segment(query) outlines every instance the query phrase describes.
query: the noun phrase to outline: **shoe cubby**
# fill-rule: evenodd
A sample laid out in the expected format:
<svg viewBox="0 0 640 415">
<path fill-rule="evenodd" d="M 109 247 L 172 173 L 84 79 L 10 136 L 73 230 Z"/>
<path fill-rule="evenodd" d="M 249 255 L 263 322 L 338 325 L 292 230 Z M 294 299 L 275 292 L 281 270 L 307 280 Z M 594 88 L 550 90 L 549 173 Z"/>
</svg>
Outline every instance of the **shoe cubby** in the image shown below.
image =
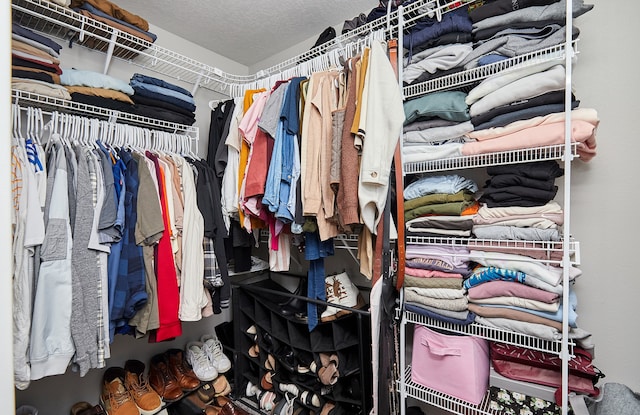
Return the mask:
<svg viewBox="0 0 640 415">
<path fill-rule="evenodd" d="M 304 324 L 288 321 L 287 325 L 290 344 L 295 345 L 296 348 L 304 350 L 310 352 L 312 351 L 308 326 Z"/>
<path fill-rule="evenodd" d="M 270 333 L 272 337 L 285 344 L 294 344 L 290 339 L 287 320 L 283 317 L 279 315 L 274 312 L 270 312 L 271 329 Z"/>
<path fill-rule="evenodd" d="M 271 325 L 271 312 L 263 303 L 259 301 L 255 301 L 255 321 L 258 326 L 263 330 L 270 333 L 272 332 Z"/>
<path fill-rule="evenodd" d="M 251 322 L 255 321 L 255 308 L 254 304 L 255 302 L 252 297 L 240 296 L 237 298 L 234 297 L 234 301 L 238 301 L 239 305 L 238 309 L 242 311 L 242 312 L 246 317 L 246 321 L 251 321 Z"/>
<path fill-rule="evenodd" d="M 365 393 L 364 386 L 361 382 L 359 375 L 345 376 L 341 375 L 338 381 L 332 388 L 331 397 L 335 402 L 357 405 L 362 399 L 363 394 Z"/>
<path fill-rule="evenodd" d="M 287 293 L 281 286 L 278 290 L 283 295 L 273 295 L 274 283 L 262 283 L 261 287 L 267 289 L 262 293 L 260 287 L 238 285 L 233 287 L 235 298 L 240 299 L 233 305 L 243 309 L 237 311 L 240 318 L 233 321 L 237 331 L 237 338 L 242 338 L 236 382 L 238 386 L 238 398 L 246 398 L 248 402 L 257 403 L 255 396 L 246 397 L 247 383 L 255 385 L 262 391 L 267 384 L 265 374 L 269 373 L 277 401 L 284 398 L 286 393 L 292 394 L 286 385 L 292 385 L 297 392 L 295 400 L 297 406 L 305 408 L 310 412 L 319 413 L 327 402 L 336 406 L 330 414 L 367 414 L 371 407 L 371 377 L 370 318 L 368 313 L 356 310 L 343 314 L 331 321 L 320 322 L 311 332 L 307 322 L 287 311 L 283 311 Z M 323 384 L 318 373 L 322 367 L 321 355 L 336 355 L 339 362 L 338 368 L 339 376 L 333 385 Z M 248 350 L 257 342 L 259 349 L 259 358 L 250 357 Z M 249 335 L 246 330 L 254 324 L 256 329 L 256 335 Z M 274 367 L 266 362 L 269 355 L 273 356 Z M 315 372 L 310 369 L 312 362 L 316 365 Z M 259 405 L 254 405 L 260 413 L 268 413 L 258 409 Z M 319 304 L 320 311 L 325 308 Z"/>
<path fill-rule="evenodd" d="M 340 376 L 349 376 L 360 373 L 360 366 L 359 345 L 355 345 L 348 348 L 340 349 L 336 351 L 339 359 L 339 368 Z"/>
<path fill-rule="evenodd" d="M 357 315 L 353 314 L 353 313 L 342 317 L 332 322 L 331 325 L 333 344 L 333 350 L 339 350 L 359 344 L 358 321 Z"/>
<path fill-rule="evenodd" d="M 310 334 L 310 340 L 311 348 L 313 352 L 328 352 L 334 350 L 333 332 L 331 323 L 320 323 Z"/>
</svg>

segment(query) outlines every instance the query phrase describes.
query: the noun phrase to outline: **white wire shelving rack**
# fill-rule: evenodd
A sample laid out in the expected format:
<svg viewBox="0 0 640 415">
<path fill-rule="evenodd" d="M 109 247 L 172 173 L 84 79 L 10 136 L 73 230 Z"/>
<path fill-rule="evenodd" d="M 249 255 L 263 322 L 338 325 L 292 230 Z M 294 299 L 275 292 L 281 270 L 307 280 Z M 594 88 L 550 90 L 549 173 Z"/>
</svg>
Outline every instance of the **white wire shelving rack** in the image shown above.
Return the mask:
<svg viewBox="0 0 640 415">
<path fill-rule="evenodd" d="M 499 414 L 497 410 L 491 408 L 491 400 L 489 390 L 479 405 L 474 405 L 415 383 L 411 379 L 411 365 L 406 355 L 408 325 L 420 324 L 434 329 L 511 344 L 558 355 L 562 358 L 563 397 L 567 396 L 567 363 L 573 356 L 574 341 L 566 334 L 569 330 L 567 318 L 562 321 L 563 335 L 556 339 L 550 340 L 506 330 L 485 326 L 474 322 L 468 325 L 456 325 L 431 318 L 403 309 L 403 295 L 401 291 L 401 305 L 396 311 L 400 324 L 399 333 L 400 361 L 397 385 L 400 395 L 401 415 L 406 413 L 405 403 L 407 396 L 453 413 L 462 414 Z M 408 100 L 432 92 L 457 89 L 467 91 L 485 79 L 493 75 L 554 60 L 566 67 L 565 112 L 570 112 L 571 73 L 572 61 L 577 55 L 577 39 L 570 39 L 572 6 L 567 1 L 567 37 L 562 44 L 518 56 L 491 64 L 432 79 L 413 85 L 401 86 L 404 99 Z M 441 159 L 402 163 L 403 175 L 458 170 L 545 160 L 558 160 L 565 164 L 565 201 L 570 200 L 567 196 L 571 161 L 578 157 L 578 144 L 571 142 L 570 116 L 565 130 L 565 140 L 561 144 Z M 422 237 L 409 235 L 405 239 L 406 243 L 433 245 L 470 245 L 475 249 L 492 248 L 529 249 L 549 254 L 549 260 L 544 262 L 563 265 L 563 298 L 568 297 L 569 265 L 580 265 L 579 243 L 570 238 L 568 205 L 564 213 L 563 238 L 562 242 L 508 241 L 484 240 L 469 238 L 446 238 Z M 411 23 L 418 18 L 401 14 L 399 24 L 400 29 L 406 23 Z M 563 301 L 563 313 L 568 314 L 567 301 Z M 550 259 L 552 254 L 562 260 Z M 567 410 L 566 406 L 561 409 L 565 415 Z M 399 36 L 401 40 L 403 35 L 399 29 Z M 439 8 L 438 13 L 447 11 Z"/>
</svg>

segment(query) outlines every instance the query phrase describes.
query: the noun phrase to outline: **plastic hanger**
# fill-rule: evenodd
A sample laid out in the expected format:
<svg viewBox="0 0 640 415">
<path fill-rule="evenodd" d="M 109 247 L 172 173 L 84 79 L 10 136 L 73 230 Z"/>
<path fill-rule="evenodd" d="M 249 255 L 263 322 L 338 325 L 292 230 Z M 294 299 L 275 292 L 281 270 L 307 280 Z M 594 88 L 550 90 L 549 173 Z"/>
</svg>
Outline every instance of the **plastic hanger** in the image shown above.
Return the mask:
<svg viewBox="0 0 640 415">
<path fill-rule="evenodd" d="M 36 118 L 35 139 L 36 141 L 39 146 L 42 146 L 42 136 L 44 128 L 44 122 L 43 113 L 41 108 L 37 108 L 36 111 Z"/>
<path fill-rule="evenodd" d="M 19 145 L 24 146 L 25 142 L 25 140 L 22 134 L 22 120 L 21 111 L 19 106 L 15 116 L 16 118 L 14 133 Z"/>
</svg>

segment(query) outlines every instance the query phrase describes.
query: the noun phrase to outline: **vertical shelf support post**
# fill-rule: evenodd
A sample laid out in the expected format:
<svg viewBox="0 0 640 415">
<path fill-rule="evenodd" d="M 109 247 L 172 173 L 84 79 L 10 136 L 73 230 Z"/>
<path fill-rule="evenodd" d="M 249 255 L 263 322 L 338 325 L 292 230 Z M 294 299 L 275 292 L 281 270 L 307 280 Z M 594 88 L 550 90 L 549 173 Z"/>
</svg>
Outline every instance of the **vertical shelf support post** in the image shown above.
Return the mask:
<svg viewBox="0 0 640 415">
<path fill-rule="evenodd" d="M 103 71 L 103 74 L 107 74 L 111 61 L 119 32 L 119 30 L 114 28 L 110 38 L 109 43 L 108 49 L 106 54 L 105 63 Z"/>
</svg>

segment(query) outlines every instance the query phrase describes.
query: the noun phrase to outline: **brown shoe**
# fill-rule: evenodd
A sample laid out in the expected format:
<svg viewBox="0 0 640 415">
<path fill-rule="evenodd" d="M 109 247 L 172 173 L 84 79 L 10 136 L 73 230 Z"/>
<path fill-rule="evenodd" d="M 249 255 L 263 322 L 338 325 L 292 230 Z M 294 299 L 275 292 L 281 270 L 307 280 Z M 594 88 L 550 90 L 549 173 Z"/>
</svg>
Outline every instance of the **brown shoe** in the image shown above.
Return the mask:
<svg viewBox="0 0 640 415">
<path fill-rule="evenodd" d="M 169 349 L 166 353 L 168 363 L 170 371 L 174 375 L 183 391 L 188 392 L 196 390 L 200 385 L 201 381 L 197 377 L 193 371 L 188 365 L 185 359 L 183 350 L 179 349 Z"/>
<path fill-rule="evenodd" d="M 162 406 L 162 401 L 160 397 L 151 387 L 145 375 L 145 366 L 143 362 L 136 360 L 127 360 L 124 367 L 125 373 L 125 386 L 128 390 L 142 415 L 151 415 L 156 413 Z"/>
<path fill-rule="evenodd" d="M 221 408 L 219 407 L 214 406 L 210 405 L 207 405 L 205 408 L 205 412 L 204 410 L 205 415 L 220 415 L 221 413 Z"/>
<path fill-rule="evenodd" d="M 80 401 L 82 402 L 78 402 L 71 407 L 70 414 L 73 415 L 106 415 L 101 405 L 93 405 L 84 401 Z"/>
<path fill-rule="evenodd" d="M 213 386 L 213 382 L 205 382 L 197 391 L 197 395 L 200 400 L 204 403 L 208 403 L 212 401 L 215 397 L 215 390 Z"/>
<path fill-rule="evenodd" d="M 224 396 L 221 396 L 216 398 L 217 405 L 220 409 L 219 413 L 211 412 L 214 415 L 250 415 L 246 411 L 237 406 L 228 398 Z"/>
<path fill-rule="evenodd" d="M 111 367 L 105 370 L 103 377 L 103 386 L 100 398 L 103 407 L 109 415 L 139 415 L 139 410 L 124 385 L 125 372 L 123 368 L 117 367 Z"/>
<path fill-rule="evenodd" d="M 150 364 L 149 373 L 149 382 L 152 387 L 165 402 L 173 402 L 179 400 L 184 394 L 176 378 L 169 369 L 168 363 L 164 354 L 158 354 L 153 357 Z"/>
</svg>

